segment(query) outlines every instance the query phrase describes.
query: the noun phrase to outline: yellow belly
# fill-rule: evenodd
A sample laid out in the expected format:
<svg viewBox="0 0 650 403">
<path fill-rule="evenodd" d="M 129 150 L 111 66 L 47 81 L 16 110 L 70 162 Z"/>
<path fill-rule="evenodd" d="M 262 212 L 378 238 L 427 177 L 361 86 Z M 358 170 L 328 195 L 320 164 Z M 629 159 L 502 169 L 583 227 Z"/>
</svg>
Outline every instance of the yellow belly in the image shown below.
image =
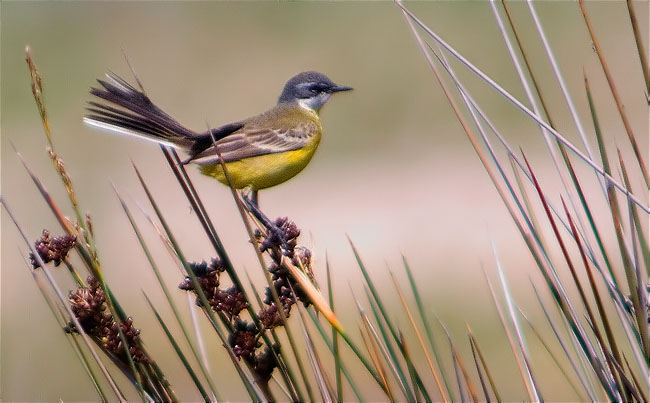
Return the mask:
<svg viewBox="0 0 650 403">
<path fill-rule="evenodd" d="M 315 136 L 311 142 L 301 149 L 297 150 L 254 157 L 226 163 L 226 168 L 236 189 L 241 189 L 249 187 L 254 190 L 258 190 L 274 186 L 290 179 L 304 169 L 311 159 L 319 143 L 320 136 Z M 200 167 L 202 174 L 216 178 L 222 184 L 228 184 L 220 164 L 204 165 Z"/>
</svg>

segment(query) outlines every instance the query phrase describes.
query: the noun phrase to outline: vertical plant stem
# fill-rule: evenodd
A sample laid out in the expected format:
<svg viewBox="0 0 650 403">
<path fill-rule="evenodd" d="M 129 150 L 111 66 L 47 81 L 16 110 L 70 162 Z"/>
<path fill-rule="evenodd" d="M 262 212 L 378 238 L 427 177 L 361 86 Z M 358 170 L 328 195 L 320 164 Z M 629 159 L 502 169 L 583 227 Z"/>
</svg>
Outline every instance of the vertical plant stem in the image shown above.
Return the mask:
<svg viewBox="0 0 650 403">
<path fill-rule="evenodd" d="M 73 312 L 67 299 L 64 295 L 47 269 L 42 259 L 29 240 L 23 228 L 19 225 L 17 220 L 13 213 L 2 196 L 0 194 L 0 203 L 7 213 L 19 231 L 23 239 L 30 249 L 35 258 L 56 294 L 59 300 L 63 305 L 67 313 L 77 329 L 102 373 L 107 380 L 111 388 L 120 402 L 126 402 L 125 398 L 119 390 L 113 378 L 109 373 L 92 346 L 91 341 L 81 325 L 78 319 Z"/>
<path fill-rule="evenodd" d="M 341 375 L 341 358 L 339 348 L 338 335 L 336 329 L 332 328 L 332 352 L 334 356 L 335 363 L 336 395 L 337 402 L 343 402 L 344 400 Z M 328 257 L 326 253 L 326 266 L 327 280 L 328 292 L 330 308 L 335 312 L 334 299 L 334 293 L 332 285 L 331 270 Z"/>
<path fill-rule="evenodd" d="M 219 154 L 219 161 L 229 184 L 230 189 L 245 227 L 249 236 L 249 239 L 253 246 L 260 265 L 277 308 L 277 311 L 280 316 L 288 339 L 308 394 L 310 401 L 314 401 L 313 392 L 309 380 L 298 351 L 296 342 L 290 329 L 288 321 L 278 294 L 272 280 L 265 261 L 263 257 L 258 243 L 255 237 L 243 205 L 233 185 L 232 180 L 229 174 L 224 161 Z"/>
<path fill-rule="evenodd" d="M 578 0 L 579 5 L 596 52 L 611 92 L 620 115 L 629 140 L 634 152 L 647 187 L 650 189 L 650 177 L 641 151 L 638 145 L 626 112 L 622 101 L 604 56 L 603 51 L 597 38 L 593 27 L 585 6 L 584 0 Z"/>
<path fill-rule="evenodd" d="M 648 66 L 648 59 L 647 52 L 644 50 L 641 29 L 640 29 L 634 8 L 634 2 L 631 0 L 627 0 L 626 2 L 631 24 L 633 31 L 636 45 L 640 61 L 642 72 L 643 77 L 646 85 L 647 92 L 650 92 L 650 70 Z M 647 40 L 647 34 L 646 37 Z"/>
</svg>

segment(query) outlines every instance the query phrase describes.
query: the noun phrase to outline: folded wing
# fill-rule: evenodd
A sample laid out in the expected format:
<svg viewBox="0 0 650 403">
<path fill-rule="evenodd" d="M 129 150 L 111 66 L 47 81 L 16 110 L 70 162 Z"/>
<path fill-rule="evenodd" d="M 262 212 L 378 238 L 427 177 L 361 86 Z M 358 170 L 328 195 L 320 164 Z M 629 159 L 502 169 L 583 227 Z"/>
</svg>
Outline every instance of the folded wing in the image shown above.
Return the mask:
<svg viewBox="0 0 650 403">
<path fill-rule="evenodd" d="M 316 123 L 308 122 L 289 129 L 274 129 L 253 128 L 247 129 L 245 126 L 240 130 L 214 142 L 213 145 L 195 155 L 187 161 L 203 165 L 219 163 L 218 152 L 226 163 L 247 158 L 296 150 L 304 147 L 317 131 Z"/>
</svg>

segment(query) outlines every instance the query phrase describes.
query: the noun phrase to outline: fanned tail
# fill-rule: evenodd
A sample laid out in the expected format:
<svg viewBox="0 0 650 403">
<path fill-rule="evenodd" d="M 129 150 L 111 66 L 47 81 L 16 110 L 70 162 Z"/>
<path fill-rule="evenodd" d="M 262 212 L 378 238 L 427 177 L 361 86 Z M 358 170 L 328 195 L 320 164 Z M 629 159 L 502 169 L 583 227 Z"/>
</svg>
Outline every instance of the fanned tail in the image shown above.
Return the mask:
<svg viewBox="0 0 650 403">
<path fill-rule="evenodd" d="M 84 117 L 84 122 L 90 125 L 111 131 L 135 136 L 192 152 L 197 142 L 206 142 L 205 133 L 199 134 L 183 126 L 154 104 L 150 100 L 143 92 L 139 91 L 124 80 L 111 73 L 106 73 L 107 81 L 97 79 L 102 88 L 91 88 L 91 94 L 108 102 L 102 103 L 90 101 L 87 109 L 90 113 Z"/>
</svg>

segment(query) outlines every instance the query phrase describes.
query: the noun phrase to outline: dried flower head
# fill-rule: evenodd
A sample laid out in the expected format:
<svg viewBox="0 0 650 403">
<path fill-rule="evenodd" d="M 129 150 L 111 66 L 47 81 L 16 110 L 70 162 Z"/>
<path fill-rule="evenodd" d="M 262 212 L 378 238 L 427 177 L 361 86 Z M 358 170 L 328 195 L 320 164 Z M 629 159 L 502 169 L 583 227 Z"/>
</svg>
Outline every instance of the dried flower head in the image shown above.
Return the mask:
<svg viewBox="0 0 650 403">
<path fill-rule="evenodd" d="M 88 286 L 69 292 L 69 299 L 72 310 L 85 332 L 96 338 L 107 351 L 124 360 L 127 358 L 119 335 L 118 326 L 106 306 L 106 296 L 98 280 L 89 276 L 87 280 Z M 139 345 L 140 330 L 134 327 L 130 317 L 119 324 L 126 339 L 130 354 L 135 362 L 150 362 L 150 360 L 142 350 Z M 71 332 L 77 331 L 73 323 L 67 325 L 66 331 Z"/>
<path fill-rule="evenodd" d="M 211 299 L 211 304 L 216 311 L 222 311 L 232 318 L 233 317 L 239 315 L 240 312 L 248 307 L 248 303 L 244 295 L 233 286 L 232 286 L 225 290 L 218 290 L 214 303 Z"/>
<path fill-rule="evenodd" d="M 309 278 L 313 279 L 312 262 L 312 254 L 308 248 L 296 245 L 301 231 L 294 222 L 285 217 L 281 217 L 266 226 L 266 233 L 257 230 L 255 234 L 261 250 L 268 253 L 272 260 L 267 269 L 272 275 L 273 285 L 284 308 L 285 313 L 288 318 L 292 303 L 295 303 L 293 293 L 295 292 L 297 298 L 307 306 L 311 303 L 308 297 L 283 264 L 284 257 L 290 260 L 292 264 L 301 269 L 307 274 Z M 259 313 L 266 318 L 266 326 L 273 327 L 279 325 L 278 310 L 265 308 Z M 268 287 L 265 291 L 265 304 L 273 306 L 273 297 L 271 291 Z M 269 219 L 262 222 L 270 223 Z"/>
<path fill-rule="evenodd" d="M 297 267 L 303 270 L 308 277 L 313 283 L 314 277 L 312 266 L 312 255 L 311 251 L 307 248 L 299 245 L 294 248 L 294 252 L 292 258 L 292 263 Z"/>
<path fill-rule="evenodd" d="M 209 264 L 204 261 L 199 263 L 190 263 L 190 268 L 196 276 L 201 287 L 212 308 L 216 311 L 222 311 L 231 318 L 238 316 L 240 312 L 248 307 L 248 303 L 245 297 L 236 287 L 232 286 L 224 290 L 220 289 L 220 274 L 225 270 L 224 266 L 220 260 L 213 258 Z M 179 286 L 182 290 L 195 292 L 195 288 L 190 278 L 187 276 Z M 201 301 L 197 296 L 196 304 L 201 307 Z"/>
<path fill-rule="evenodd" d="M 258 330 L 255 324 L 247 322 L 238 318 L 234 322 L 234 329 L 229 337 L 229 343 L 235 355 L 248 361 L 254 358 L 255 349 L 261 345 L 258 339 Z"/>
<path fill-rule="evenodd" d="M 266 329 L 272 329 L 278 326 L 283 326 L 283 321 L 274 302 L 269 305 L 262 308 L 258 314 L 259 319 L 260 321 Z M 288 307 L 286 304 L 284 309 L 285 317 L 289 317 L 291 304 L 288 304 Z"/>
<path fill-rule="evenodd" d="M 270 379 L 273 371 L 278 365 L 274 352 L 267 346 L 260 351 L 255 354 L 252 367 L 257 379 L 267 383 Z"/>
<path fill-rule="evenodd" d="M 130 355 L 135 362 L 150 362 L 150 360 L 142 350 L 139 345 L 139 340 L 140 330 L 134 327 L 132 318 L 129 317 L 123 321 L 119 325 L 126 340 Z M 112 321 L 101 329 L 101 337 L 102 345 L 114 354 L 118 356 L 124 355 L 124 348 L 120 337 L 117 323 Z"/>
<path fill-rule="evenodd" d="M 283 306 L 285 311 L 290 311 L 291 305 L 293 305 L 295 301 L 294 300 L 293 295 L 289 286 L 290 277 L 287 275 L 283 275 L 285 276 L 275 278 L 273 282 L 274 287 L 278 295 L 279 299 Z M 265 295 L 264 304 L 271 305 L 274 301 L 273 296 L 271 290 L 267 287 L 265 290 Z"/>
<path fill-rule="evenodd" d="M 270 228 L 267 228 L 268 235 L 265 238 L 260 231 L 256 231 L 256 235 L 260 244 L 260 249 L 263 253 L 270 249 L 272 250 L 277 248 L 281 249 L 286 256 L 292 255 L 294 249 L 297 243 L 297 239 L 300 234 L 300 230 L 294 222 L 285 217 L 280 217 L 275 220 Z"/>
<path fill-rule="evenodd" d="M 66 234 L 62 236 L 51 239 L 49 231 L 43 230 L 41 238 L 35 242 L 35 249 L 39 256 L 40 256 L 44 263 L 48 263 L 54 261 L 55 266 L 58 266 L 67 256 L 69 251 L 77 245 L 77 238 L 74 236 Z M 33 253 L 30 253 L 30 259 L 34 270 L 40 266 Z"/>
<path fill-rule="evenodd" d="M 197 263 L 190 263 L 189 266 L 197 278 L 208 299 L 212 296 L 215 295 L 220 283 L 219 279 L 220 275 L 220 272 L 204 261 Z M 195 291 L 194 285 L 189 276 L 186 276 L 182 283 L 179 286 L 180 289 L 187 291 Z"/>
<path fill-rule="evenodd" d="M 105 294 L 98 281 L 93 277 L 88 277 L 87 281 L 88 285 L 86 288 L 80 288 L 69 293 L 69 299 L 72 311 L 75 315 L 86 332 L 91 332 L 91 330 L 97 326 L 101 326 L 106 320 L 111 319 L 110 313 L 107 313 L 105 304 L 106 298 Z"/>
<path fill-rule="evenodd" d="M 203 277 L 215 271 L 220 273 L 225 271 L 225 267 L 222 260 L 212 257 L 209 264 L 205 261 L 200 262 L 196 263 L 196 262 L 189 263 L 190 268 L 197 277 Z"/>
</svg>

